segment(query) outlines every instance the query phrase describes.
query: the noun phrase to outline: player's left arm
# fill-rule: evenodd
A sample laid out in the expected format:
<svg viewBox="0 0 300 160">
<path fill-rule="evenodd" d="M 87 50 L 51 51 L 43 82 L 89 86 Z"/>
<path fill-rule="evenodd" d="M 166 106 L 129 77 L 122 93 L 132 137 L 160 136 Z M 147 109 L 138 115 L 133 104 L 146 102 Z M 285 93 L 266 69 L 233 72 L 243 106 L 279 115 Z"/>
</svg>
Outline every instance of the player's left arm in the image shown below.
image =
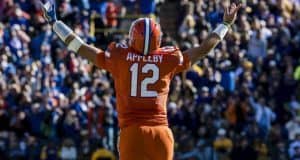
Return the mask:
<svg viewBox="0 0 300 160">
<path fill-rule="evenodd" d="M 217 27 L 202 43 L 199 47 L 192 48 L 185 51 L 182 53 L 188 55 L 191 62 L 193 64 L 197 61 L 205 56 L 213 49 L 218 45 L 221 40 L 223 40 L 223 39 L 227 33 L 231 25 L 235 22 L 237 15 L 238 10 L 240 9 L 242 5 L 241 4 L 237 5 L 234 3 L 229 6 L 231 7 L 226 8 L 224 12 L 223 23 L 217 26 Z"/>
</svg>

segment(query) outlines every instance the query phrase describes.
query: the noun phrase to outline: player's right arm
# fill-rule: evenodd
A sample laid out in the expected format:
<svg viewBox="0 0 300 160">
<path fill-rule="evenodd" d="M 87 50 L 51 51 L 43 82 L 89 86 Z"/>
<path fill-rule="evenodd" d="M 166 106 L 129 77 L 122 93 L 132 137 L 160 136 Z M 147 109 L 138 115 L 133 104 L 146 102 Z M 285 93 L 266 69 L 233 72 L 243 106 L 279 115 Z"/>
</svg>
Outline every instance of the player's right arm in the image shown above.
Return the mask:
<svg viewBox="0 0 300 160">
<path fill-rule="evenodd" d="M 55 4 L 49 1 L 47 3 L 43 4 L 41 4 L 43 11 L 44 17 L 47 21 L 48 23 L 52 25 L 54 31 L 66 45 L 71 50 L 77 53 L 91 62 L 99 66 L 99 54 L 103 54 L 105 52 L 104 51 L 91 45 L 86 44 L 83 40 L 79 37 L 66 25 L 61 21 L 57 20 L 56 16 L 55 5 Z"/>
<path fill-rule="evenodd" d="M 104 53 L 104 51 L 91 45 L 89 45 L 83 42 L 79 48 L 78 50 L 73 50 L 73 51 L 78 53 L 78 54 L 84 58 L 85 58 L 94 64 L 96 64 L 98 63 L 97 59 L 98 61 L 98 54 L 100 54 Z M 73 49 L 69 48 L 71 42 L 76 39 L 77 36 L 73 33 L 66 39 L 65 43 L 68 47 L 68 48 L 72 50 Z"/>
<path fill-rule="evenodd" d="M 224 19 L 223 17 L 224 22 L 217 27 L 203 42 L 199 47 L 192 48 L 185 51 L 183 53 L 188 55 L 191 62 L 193 64 L 200 59 L 207 55 L 211 50 L 215 48 L 220 41 L 224 38 L 228 31 L 230 27 L 234 22 L 236 19 L 238 10 L 241 8 L 241 4 L 237 5 L 234 3 L 229 6 L 231 7 L 226 8 L 224 14 Z"/>
</svg>

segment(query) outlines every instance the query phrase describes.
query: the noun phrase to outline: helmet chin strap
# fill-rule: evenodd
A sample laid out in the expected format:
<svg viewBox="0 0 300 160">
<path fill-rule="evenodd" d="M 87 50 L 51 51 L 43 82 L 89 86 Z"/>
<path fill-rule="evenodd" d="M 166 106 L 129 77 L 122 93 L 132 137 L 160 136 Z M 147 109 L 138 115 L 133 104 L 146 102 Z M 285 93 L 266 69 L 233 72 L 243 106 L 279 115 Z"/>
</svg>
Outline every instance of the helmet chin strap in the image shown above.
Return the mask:
<svg viewBox="0 0 300 160">
<path fill-rule="evenodd" d="M 149 43 L 151 42 L 150 40 L 151 24 L 150 24 L 151 22 L 149 18 L 145 18 L 145 22 L 143 23 L 145 23 L 145 27 L 144 27 L 145 29 L 144 34 L 145 32 L 144 43 L 144 48 L 143 55 L 147 55 L 149 52 L 149 45 L 150 47 Z"/>
</svg>

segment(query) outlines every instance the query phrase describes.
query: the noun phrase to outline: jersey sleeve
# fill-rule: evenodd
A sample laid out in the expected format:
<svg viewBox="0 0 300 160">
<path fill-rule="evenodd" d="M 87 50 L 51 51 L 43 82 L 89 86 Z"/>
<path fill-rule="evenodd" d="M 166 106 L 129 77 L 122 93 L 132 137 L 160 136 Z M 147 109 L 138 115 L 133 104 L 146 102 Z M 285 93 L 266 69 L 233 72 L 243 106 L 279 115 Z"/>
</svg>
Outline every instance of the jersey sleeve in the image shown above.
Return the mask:
<svg viewBox="0 0 300 160">
<path fill-rule="evenodd" d="M 116 61 L 116 52 L 115 42 L 111 42 L 113 43 L 110 43 L 106 51 L 98 54 L 97 56 L 97 60 L 95 65 L 100 68 L 108 71 L 113 74 L 115 70 L 117 62 Z"/>
<path fill-rule="evenodd" d="M 175 52 L 175 55 L 178 62 L 178 64 L 175 69 L 175 74 L 178 73 L 182 72 L 190 68 L 191 66 L 191 62 L 189 56 L 186 54 L 184 54 L 179 50 Z"/>
</svg>

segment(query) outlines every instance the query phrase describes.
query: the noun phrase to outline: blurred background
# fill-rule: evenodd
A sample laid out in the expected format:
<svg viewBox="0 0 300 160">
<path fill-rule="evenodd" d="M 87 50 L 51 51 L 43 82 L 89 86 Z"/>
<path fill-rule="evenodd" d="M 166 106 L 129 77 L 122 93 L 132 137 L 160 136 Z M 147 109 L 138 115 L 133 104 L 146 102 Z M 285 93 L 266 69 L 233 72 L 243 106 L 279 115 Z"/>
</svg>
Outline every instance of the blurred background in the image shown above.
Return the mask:
<svg viewBox="0 0 300 160">
<path fill-rule="evenodd" d="M 175 160 L 293 160 L 300 159 L 300 10 L 300 0 L 243 0 L 244 5 L 239 14 L 237 21 L 220 45 L 205 58 L 183 75 L 176 76 L 171 85 L 168 106 L 169 122 L 175 136 Z M 114 88 L 110 74 L 103 70 L 98 69 L 74 53 L 67 50 L 42 17 L 39 0 L 0 0 L 0 159 L 25 160 L 76 160 L 113 160 L 118 158 L 117 147 L 118 126 Z M 126 41 L 129 24 L 138 17 L 150 16 L 160 22 L 164 33 L 162 41 L 162 45 L 177 45 L 183 50 L 199 45 L 216 26 L 222 22 L 223 7 L 229 5 L 229 0 L 56 0 L 57 6 L 58 18 L 70 26 L 83 39 L 90 44 L 106 49 L 108 43 L 112 41 L 122 42 Z"/>
</svg>

